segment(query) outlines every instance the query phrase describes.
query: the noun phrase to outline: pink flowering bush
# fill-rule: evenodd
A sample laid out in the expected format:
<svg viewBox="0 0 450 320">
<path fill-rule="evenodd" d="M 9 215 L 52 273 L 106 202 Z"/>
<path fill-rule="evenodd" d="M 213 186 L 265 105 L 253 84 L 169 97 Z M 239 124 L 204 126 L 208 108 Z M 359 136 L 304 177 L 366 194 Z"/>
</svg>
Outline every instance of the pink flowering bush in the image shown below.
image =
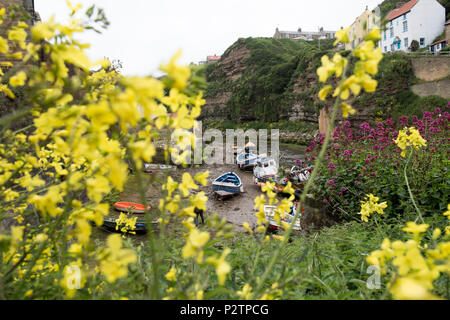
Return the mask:
<svg viewBox="0 0 450 320">
<path fill-rule="evenodd" d="M 430 215 L 436 212 L 440 212 L 447 206 L 450 187 L 449 166 L 449 132 L 450 108 L 446 106 L 447 111 L 436 108 L 434 112 L 424 112 L 421 120 L 416 116 L 408 117 L 402 116 L 394 122 L 391 118 L 372 126 L 367 123 L 362 123 L 358 129 L 353 129 L 348 121 L 337 127 L 333 134 L 333 140 L 330 145 L 313 191 L 316 198 L 329 205 L 333 214 L 345 220 L 358 219 L 360 204 L 366 194 L 375 194 L 388 203 L 387 217 L 404 216 L 414 212 L 408 193 L 403 174 L 406 160 L 401 154 L 401 149 L 394 143 L 399 131 L 407 127 L 415 127 L 426 140 L 427 144 L 425 148 L 415 151 L 411 162 L 408 167 L 408 174 L 412 190 L 425 214 Z M 313 152 L 319 148 L 324 138 L 318 137 L 310 145 L 307 152 Z"/>
</svg>

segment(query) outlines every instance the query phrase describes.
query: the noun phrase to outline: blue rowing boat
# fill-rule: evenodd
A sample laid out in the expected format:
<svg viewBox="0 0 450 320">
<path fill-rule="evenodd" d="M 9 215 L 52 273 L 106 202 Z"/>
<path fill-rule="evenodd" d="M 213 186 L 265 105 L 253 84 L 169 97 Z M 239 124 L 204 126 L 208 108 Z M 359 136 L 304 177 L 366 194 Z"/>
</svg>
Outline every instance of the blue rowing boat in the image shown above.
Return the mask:
<svg viewBox="0 0 450 320">
<path fill-rule="evenodd" d="M 258 155 L 250 153 L 242 153 L 237 156 L 236 162 L 238 166 L 240 169 L 253 168 L 255 167 L 258 159 Z"/>
<path fill-rule="evenodd" d="M 241 180 L 239 176 L 232 172 L 224 174 L 217 178 L 212 184 L 214 192 L 221 197 L 233 196 L 234 195 L 243 192 L 243 185 Z"/>
</svg>

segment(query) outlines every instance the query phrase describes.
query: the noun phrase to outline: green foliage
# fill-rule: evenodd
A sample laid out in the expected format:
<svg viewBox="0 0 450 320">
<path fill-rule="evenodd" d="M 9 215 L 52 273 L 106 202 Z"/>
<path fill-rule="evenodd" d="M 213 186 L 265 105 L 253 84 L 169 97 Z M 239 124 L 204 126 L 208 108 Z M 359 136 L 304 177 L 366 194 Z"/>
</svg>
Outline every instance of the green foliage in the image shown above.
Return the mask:
<svg viewBox="0 0 450 320">
<path fill-rule="evenodd" d="M 302 40 L 294 41 L 287 39 L 259 38 L 241 38 L 224 53 L 225 58 L 234 50 L 243 46 L 250 50 L 250 55 L 244 61 L 246 67 L 240 79 L 231 83 L 226 80 L 224 72 L 219 65 L 210 65 L 206 70 L 208 85 L 206 96 L 214 96 L 220 90 L 232 91 L 227 107 L 232 119 L 252 121 L 258 119 L 268 122 L 275 122 L 280 120 L 283 113 L 291 107 L 293 97 L 291 93 L 294 81 L 298 78 L 298 74 L 307 68 L 310 61 L 318 51 L 319 40 L 310 43 Z M 321 40 L 319 45 L 323 48 L 329 48 L 332 44 L 330 40 Z"/>
<path fill-rule="evenodd" d="M 211 128 L 222 130 L 231 129 L 243 129 L 244 131 L 249 129 L 253 129 L 257 130 L 262 129 L 277 129 L 285 131 L 290 132 L 304 133 L 313 131 L 318 130 L 317 124 L 301 121 L 293 121 L 283 120 L 278 122 L 270 123 L 261 121 L 243 122 L 237 122 L 230 120 L 203 120 L 204 130 Z"/>
</svg>

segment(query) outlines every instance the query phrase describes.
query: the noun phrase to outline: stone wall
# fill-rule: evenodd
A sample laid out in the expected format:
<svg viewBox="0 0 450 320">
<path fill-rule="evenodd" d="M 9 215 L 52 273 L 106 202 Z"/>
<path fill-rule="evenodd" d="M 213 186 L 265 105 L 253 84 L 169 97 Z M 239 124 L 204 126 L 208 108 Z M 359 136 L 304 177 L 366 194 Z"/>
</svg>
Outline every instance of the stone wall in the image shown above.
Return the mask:
<svg viewBox="0 0 450 320">
<path fill-rule="evenodd" d="M 445 77 L 450 76 L 450 57 L 431 57 L 429 58 L 426 57 L 422 58 L 416 58 L 412 59 L 412 62 L 415 75 L 418 79 L 426 81 L 433 81 L 445 78 Z"/>
<path fill-rule="evenodd" d="M 433 95 L 441 96 L 442 97 L 450 100 L 450 79 L 445 79 L 439 81 L 423 83 L 412 86 L 412 91 L 416 94 L 422 97 Z"/>
</svg>

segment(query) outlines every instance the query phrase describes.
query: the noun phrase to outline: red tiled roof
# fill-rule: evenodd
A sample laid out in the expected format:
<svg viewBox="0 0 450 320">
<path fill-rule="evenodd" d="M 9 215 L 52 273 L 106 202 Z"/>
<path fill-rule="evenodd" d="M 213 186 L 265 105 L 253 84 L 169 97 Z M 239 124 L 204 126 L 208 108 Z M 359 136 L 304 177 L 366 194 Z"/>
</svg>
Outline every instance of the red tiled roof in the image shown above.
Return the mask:
<svg viewBox="0 0 450 320">
<path fill-rule="evenodd" d="M 207 60 L 210 61 L 216 61 L 220 60 L 221 56 L 207 56 Z"/>
<path fill-rule="evenodd" d="M 432 44 L 432 45 L 444 42 L 446 42 L 446 39 L 442 39 L 437 41 L 433 43 Z"/>
<path fill-rule="evenodd" d="M 386 19 L 389 21 L 390 21 L 408 12 L 417 4 L 418 0 L 412 0 L 408 2 L 401 7 L 393 10 L 387 15 Z"/>
</svg>

